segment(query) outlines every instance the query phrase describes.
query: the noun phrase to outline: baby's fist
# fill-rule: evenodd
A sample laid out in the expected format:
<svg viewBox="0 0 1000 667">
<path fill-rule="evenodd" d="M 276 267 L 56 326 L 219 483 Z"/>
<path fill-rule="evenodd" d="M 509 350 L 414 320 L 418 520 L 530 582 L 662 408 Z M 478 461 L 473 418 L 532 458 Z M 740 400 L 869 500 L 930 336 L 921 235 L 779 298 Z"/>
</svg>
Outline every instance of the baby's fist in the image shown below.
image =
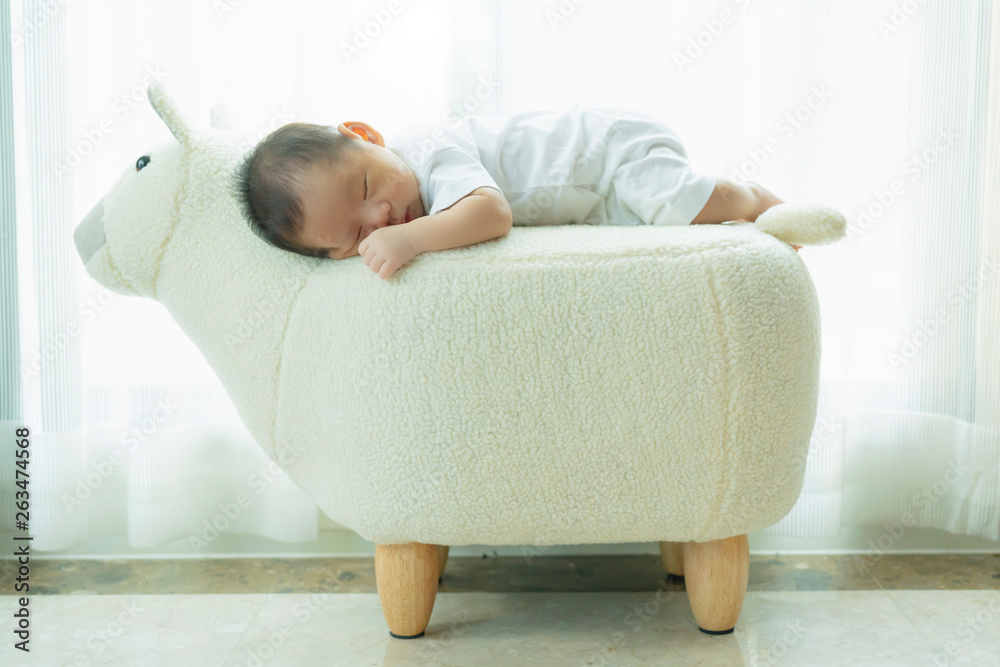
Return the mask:
<svg viewBox="0 0 1000 667">
<path fill-rule="evenodd" d="M 358 251 L 366 265 L 379 275 L 383 279 L 387 279 L 404 264 L 418 254 L 410 229 L 404 224 L 383 227 L 375 230 L 366 237 L 358 246 Z"/>
</svg>

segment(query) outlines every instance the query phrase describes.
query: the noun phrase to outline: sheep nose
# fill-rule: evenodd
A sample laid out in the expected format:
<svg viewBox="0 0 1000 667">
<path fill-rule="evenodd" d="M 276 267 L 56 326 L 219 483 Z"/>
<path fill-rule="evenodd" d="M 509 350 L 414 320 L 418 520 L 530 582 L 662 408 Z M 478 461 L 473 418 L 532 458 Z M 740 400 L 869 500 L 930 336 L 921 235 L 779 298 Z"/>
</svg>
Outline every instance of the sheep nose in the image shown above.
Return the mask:
<svg viewBox="0 0 1000 667">
<path fill-rule="evenodd" d="M 104 202 L 101 198 L 74 231 L 74 241 L 82 261 L 86 265 L 94 254 L 106 243 L 103 221 L 103 214 Z"/>
</svg>

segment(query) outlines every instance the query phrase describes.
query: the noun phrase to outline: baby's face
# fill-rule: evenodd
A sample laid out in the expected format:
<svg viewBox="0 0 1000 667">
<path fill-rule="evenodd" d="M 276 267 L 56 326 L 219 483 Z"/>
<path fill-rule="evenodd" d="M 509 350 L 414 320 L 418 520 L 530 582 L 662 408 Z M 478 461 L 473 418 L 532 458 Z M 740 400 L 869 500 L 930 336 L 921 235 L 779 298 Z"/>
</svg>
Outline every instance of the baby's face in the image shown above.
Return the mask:
<svg viewBox="0 0 1000 667">
<path fill-rule="evenodd" d="M 357 153 L 345 152 L 340 164 L 313 167 L 307 175 L 303 206 L 304 226 L 298 241 L 306 249 L 326 249 L 328 258 L 341 259 L 358 255 L 358 244 L 376 229 L 390 225 L 401 224 L 425 215 L 416 176 L 406 163 L 386 147 L 381 135 L 365 123 L 348 122 L 337 127 L 341 134 L 360 143 L 362 150 Z"/>
</svg>

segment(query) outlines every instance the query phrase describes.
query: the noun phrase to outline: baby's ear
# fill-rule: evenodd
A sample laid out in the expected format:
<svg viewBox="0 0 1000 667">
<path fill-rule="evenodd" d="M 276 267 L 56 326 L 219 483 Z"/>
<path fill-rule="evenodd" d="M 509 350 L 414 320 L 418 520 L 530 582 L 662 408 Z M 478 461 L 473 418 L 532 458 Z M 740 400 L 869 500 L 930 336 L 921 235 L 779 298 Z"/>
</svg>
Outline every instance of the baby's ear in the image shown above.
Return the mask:
<svg viewBox="0 0 1000 667">
<path fill-rule="evenodd" d="M 338 132 L 343 136 L 352 139 L 360 138 L 365 141 L 365 137 L 363 128 L 359 128 L 353 123 L 340 123 L 337 127 Z"/>
<path fill-rule="evenodd" d="M 352 136 L 351 133 L 361 138 L 362 140 L 382 146 L 384 146 L 384 140 L 381 134 L 373 128 L 362 122 L 358 121 L 348 121 L 338 126 L 338 130 L 345 136 Z"/>
</svg>

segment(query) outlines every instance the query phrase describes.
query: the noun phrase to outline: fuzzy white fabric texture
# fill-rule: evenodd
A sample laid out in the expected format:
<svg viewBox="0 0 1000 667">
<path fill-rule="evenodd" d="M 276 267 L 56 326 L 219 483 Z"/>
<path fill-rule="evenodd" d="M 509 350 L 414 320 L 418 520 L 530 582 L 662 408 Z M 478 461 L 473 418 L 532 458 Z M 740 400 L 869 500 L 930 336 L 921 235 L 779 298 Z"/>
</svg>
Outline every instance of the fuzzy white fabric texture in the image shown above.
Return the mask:
<svg viewBox="0 0 1000 667">
<path fill-rule="evenodd" d="M 844 237 L 846 233 L 846 219 L 840 212 L 819 202 L 795 201 L 777 205 L 767 210 L 756 219 L 755 225 L 759 230 L 773 235 L 792 245 L 822 245 L 832 243 Z"/>
<path fill-rule="evenodd" d="M 157 83 L 149 98 L 177 140 L 147 152 L 148 165 L 129 168 L 74 233 L 88 275 L 115 292 L 154 298 L 163 304 L 213 367 L 257 443 L 331 518 L 375 543 L 526 545 L 709 540 L 756 531 L 785 517 L 799 496 L 817 407 L 820 352 L 820 315 L 816 292 L 803 261 L 787 244 L 747 223 L 682 227 L 515 227 L 504 237 L 474 246 L 421 254 L 390 279 L 382 280 L 357 258 L 334 261 L 307 258 L 272 248 L 252 233 L 229 192 L 229 179 L 245 148 L 239 135 L 226 129 L 223 112 L 213 109 L 213 129 L 199 130 L 183 117 Z"/>
</svg>

